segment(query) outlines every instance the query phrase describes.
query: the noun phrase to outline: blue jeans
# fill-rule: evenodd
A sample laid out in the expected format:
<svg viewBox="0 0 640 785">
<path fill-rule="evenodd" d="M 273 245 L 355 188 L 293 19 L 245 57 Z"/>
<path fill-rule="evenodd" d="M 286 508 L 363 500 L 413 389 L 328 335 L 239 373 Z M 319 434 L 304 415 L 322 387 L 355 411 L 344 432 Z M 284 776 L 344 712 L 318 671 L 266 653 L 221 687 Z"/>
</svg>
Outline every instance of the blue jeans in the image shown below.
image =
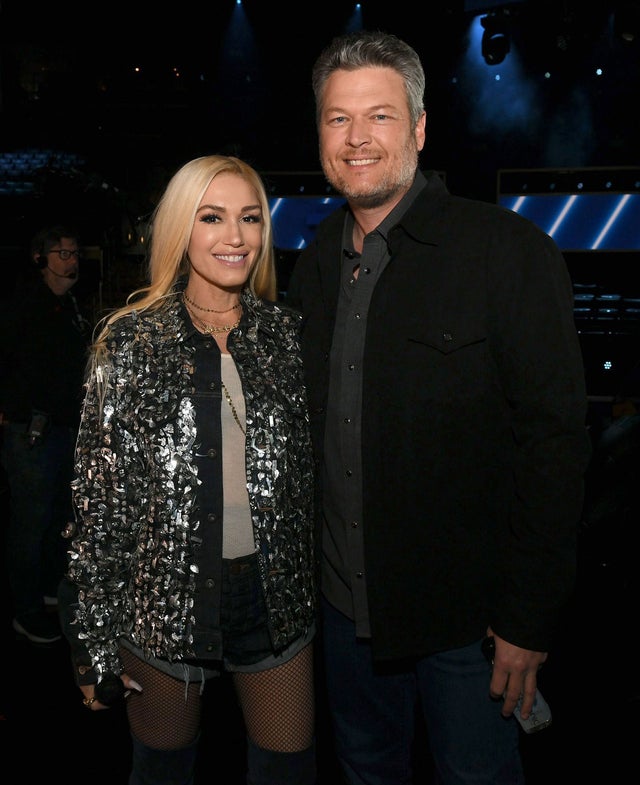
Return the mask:
<svg viewBox="0 0 640 785">
<path fill-rule="evenodd" d="M 9 521 L 6 544 L 7 572 L 12 599 L 13 615 L 17 617 L 43 609 L 43 594 L 55 597 L 66 563 L 66 540 L 61 536 L 65 527 L 73 518 L 71 488 L 75 435 L 72 428 L 53 425 L 35 445 L 29 446 L 26 423 L 10 423 L 3 426 L 1 455 L 9 489 Z"/>
<path fill-rule="evenodd" d="M 524 777 L 519 750 L 519 727 L 515 718 L 505 719 L 500 715 L 501 705 L 489 697 L 490 670 L 481 652 L 480 641 L 460 649 L 435 654 L 397 667 L 387 664 L 373 667 L 370 642 L 355 638 L 354 623 L 323 600 L 323 653 L 328 703 L 335 739 L 335 750 L 347 782 L 351 785 L 412 785 L 412 748 L 415 738 L 417 708 L 423 712 L 435 774 L 435 781 L 441 785 L 523 785 Z"/>
</svg>

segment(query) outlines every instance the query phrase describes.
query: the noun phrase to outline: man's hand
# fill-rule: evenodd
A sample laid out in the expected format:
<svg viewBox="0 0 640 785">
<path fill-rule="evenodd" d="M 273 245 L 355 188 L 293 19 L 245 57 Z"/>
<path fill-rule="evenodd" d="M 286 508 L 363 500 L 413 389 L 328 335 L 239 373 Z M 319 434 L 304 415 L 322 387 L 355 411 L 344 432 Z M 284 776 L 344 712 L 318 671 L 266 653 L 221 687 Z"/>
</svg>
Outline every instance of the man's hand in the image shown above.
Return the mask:
<svg viewBox="0 0 640 785">
<path fill-rule="evenodd" d="M 502 715 L 506 717 L 511 716 L 521 696 L 522 698 L 520 712 L 523 719 L 529 719 L 534 700 L 537 686 L 537 671 L 547 659 L 548 653 L 520 648 L 499 637 L 489 628 L 486 635 L 494 637 L 495 645 L 495 650 L 492 677 L 490 684 L 490 693 L 492 697 L 497 698 L 503 697 Z"/>
</svg>

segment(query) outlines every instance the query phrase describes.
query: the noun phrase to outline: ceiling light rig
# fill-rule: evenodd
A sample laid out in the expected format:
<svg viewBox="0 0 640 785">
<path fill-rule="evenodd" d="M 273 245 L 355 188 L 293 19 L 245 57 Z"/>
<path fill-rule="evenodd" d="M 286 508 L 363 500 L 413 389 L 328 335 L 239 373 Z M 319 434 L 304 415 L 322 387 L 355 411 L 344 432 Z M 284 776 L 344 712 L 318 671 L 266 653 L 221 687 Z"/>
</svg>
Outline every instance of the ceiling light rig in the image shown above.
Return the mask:
<svg viewBox="0 0 640 785">
<path fill-rule="evenodd" d="M 617 36 L 627 43 L 632 43 L 636 41 L 640 35 L 640 2 L 635 0 L 631 2 L 621 2 L 615 11 L 614 24 L 615 31 Z"/>
<path fill-rule="evenodd" d="M 497 65 L 503 62 L 510 50 L 509 21 L 509 9 L 501 9 L 488 14 L 481 19 L 481 24 L 484 29 L 481 42 L 481 52 L 485 62 L 489 65 Z"/>
</svg>

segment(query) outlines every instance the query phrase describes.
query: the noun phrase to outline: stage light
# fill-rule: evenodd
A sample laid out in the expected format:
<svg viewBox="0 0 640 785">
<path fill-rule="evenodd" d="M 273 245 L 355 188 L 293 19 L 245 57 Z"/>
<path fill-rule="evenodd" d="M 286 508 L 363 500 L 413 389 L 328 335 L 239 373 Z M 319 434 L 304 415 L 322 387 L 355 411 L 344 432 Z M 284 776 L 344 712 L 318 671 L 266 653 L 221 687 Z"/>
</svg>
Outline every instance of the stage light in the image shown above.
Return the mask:
<svg viewBox="0 0 640 785">
<path fill-rule="evenodd" d="M 497 65 L 503 62 L 510 49 L 510 42 L 508 30 L 508 25 L 507 12 L 503 11 L 502 13 L 496 12 L 484 16 L 480 21 L 484 30 L 481 43 L 481 52 L 485 62 L 489 65 Z"/>
<path fill-rule="evenodd" d="M 622 2 L 619 7 L 615 10 L 614 25 L 616 35 L 626 42 L 631 43 L 637 40 L 640 33 L 640 2 Z"/>
</svg>

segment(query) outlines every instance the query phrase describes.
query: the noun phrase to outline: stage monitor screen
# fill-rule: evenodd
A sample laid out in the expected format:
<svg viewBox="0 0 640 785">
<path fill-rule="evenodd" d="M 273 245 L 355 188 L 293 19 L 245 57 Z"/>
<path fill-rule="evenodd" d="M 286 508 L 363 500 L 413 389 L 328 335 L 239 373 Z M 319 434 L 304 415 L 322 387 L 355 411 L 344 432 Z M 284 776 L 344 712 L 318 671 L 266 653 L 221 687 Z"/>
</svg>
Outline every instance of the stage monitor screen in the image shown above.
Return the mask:
<svg viewBox="0 0 640 785">
<path fill-rule="evenodd" d="M 529 219 L 551 236 L 562 251 L 612 251 L 619 252 L 640 250 L 640 169 L 622 167 L 617 169 L 596 168 L 576 170 L 501 170 L 498 175 L 498 203 L 503 206 Z"/>
<path fill-rule="evenodd" d="M 299 196 L 270 197 L 269 201 L 273 227 L 275 247 L 280 250 L 295 251 L 300 251 L 314 238 L 318 223 L 346 201 L 341 197 L 333 195 L 329 196 L 311 195 Z"/>
<path fill-rule="evenodd" d="M 581 194 L 506 195 L 500 196 L 500 204 L 528 218 L 549 234 L 563 251 L 640 251 L 640 193 L 605 193 L 595 194 L 579 193 Z"/>
</svg>

